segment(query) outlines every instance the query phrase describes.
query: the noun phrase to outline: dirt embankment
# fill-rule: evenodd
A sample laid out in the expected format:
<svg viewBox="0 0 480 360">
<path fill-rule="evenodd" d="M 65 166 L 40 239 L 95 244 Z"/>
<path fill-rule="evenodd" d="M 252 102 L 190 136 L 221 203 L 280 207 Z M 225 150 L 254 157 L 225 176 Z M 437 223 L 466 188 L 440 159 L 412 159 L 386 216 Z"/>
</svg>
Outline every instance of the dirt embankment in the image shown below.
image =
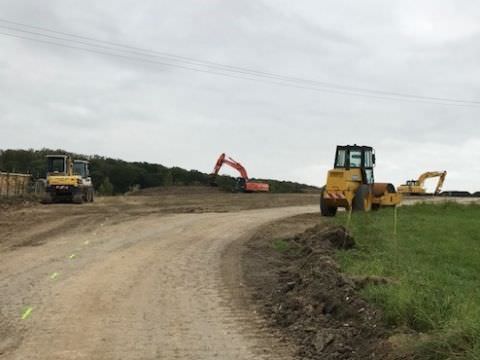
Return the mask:
<svg viewBox="0 0 480 360">
<path fill-rule="evenodd" d="M 379 282 L 379 279 L 350 279 L 342 273 L 333 258 L 333 253 L 339 249 L 347 250 L 354 246 L 354 241 L 343 228 L 322 223 L 317 213 L 296 217 L 271 224 L 262 228 L 249 242 L 243 256 L 243 270 L 246 284 L 251 288 L 258 311 L 263 314 L 274 327 L 278 328 L 296 343 L 298 357 L 302 359 L 392 359 L 391 350 L 387 339 L 390 332 L 382 325 L 381 314 L 362 299 L 357 291 L 370 280 Z M 316 225 L 297 235 L 291 235 L 296 231 L 302 231 L 312 224 Z"/>
</svg>

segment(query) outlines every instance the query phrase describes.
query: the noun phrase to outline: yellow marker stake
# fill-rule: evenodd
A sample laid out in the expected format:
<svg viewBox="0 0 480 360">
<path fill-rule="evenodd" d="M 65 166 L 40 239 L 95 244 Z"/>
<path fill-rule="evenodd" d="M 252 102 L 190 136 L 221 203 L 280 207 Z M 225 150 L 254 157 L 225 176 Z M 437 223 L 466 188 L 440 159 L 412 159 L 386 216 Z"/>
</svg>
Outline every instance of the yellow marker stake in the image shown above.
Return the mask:
<svg viewBox="0 0 480 360">
<path fill-rule="evenodd" d="M 77 256 L 75 254 L 71 254 L 69 257 L 69 259 L 73 259 Z"/>
<path fill-rule="evenodd" d="M 57 272 L 53 272 L 55 273 L 52 273 L 50 277 L 52 280 L 56 279 L 59 275 L 59 273 Z"/>
<path fill-rule="evenodd" d="M 394 206 L 394 225 L 393 234 L 396 235 L 397 235 L 397 206 Z"/>
<path fill-rule="evenodd" d="M 395 264 L 398 268 L 399 264 L 399 248 L 397 232 L 397 206 L 395 206 L 394 209 L 394 224 L 393 233 L 395 252 Z"/>
<path fill-rule="evenodd" d="M 31 307 L 29 307 L 25 309 L 21 317 L 22 320 L 24 320 L 28 318 L 31 314 L 33 310 L 33 308 Z"/>
<path fill-rule="evenodd" d="M 347 221 L 346 228 L 349 229 L 350 227 L 351 220 L 352 214 L 352 206 L 350 206 L 350 207 L 347 214 Z"/>
</svg>

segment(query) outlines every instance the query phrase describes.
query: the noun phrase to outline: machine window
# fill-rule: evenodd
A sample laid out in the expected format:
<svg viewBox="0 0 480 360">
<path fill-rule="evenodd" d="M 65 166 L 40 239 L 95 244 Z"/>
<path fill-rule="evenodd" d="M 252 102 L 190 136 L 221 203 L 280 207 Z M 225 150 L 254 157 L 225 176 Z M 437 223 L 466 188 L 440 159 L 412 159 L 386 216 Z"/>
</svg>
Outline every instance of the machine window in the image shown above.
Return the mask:
<svg viewBox="0 0 480 360">
<path fill-rule="evenodd" d="M 370 184 L 374 183 L 374 178 L 373 169 L 365 169 L 366 179 L 367 184 Z"/>
<path fill-rule="evenodd" d="M 365 167 L 369 168 L 374 166 L 373 165 L 372 152 L 371 150 L 367 150 L 364 152 L 365 160 Z"/>
<path fill-rule="evenodd" d="M 48 171 L 49 173 L 53 173 L 57 172 L 58 173 L 62 173 L 65 171 L 64 164 L 64 159 L 62 158 L 50 158 L 48 162 Z"/>
<path fill-rule="evenodd" d="M 346 158 L 346 150 L 338 150 L 337 155 L 337 157 L 335 167 L 344 167 L 346 166 L 345 162 Z"/>
<path fill-rule="evenodd" d="M 350 167 L 361 167 L 362 158 L 361 155 L 361 151 L 350 151 Z"/>
<path fill-rule="evenodd" d="M 87 177 L 86 168 L 85 164 L 83 163 L 74 163 L 73 166 L 73 171 L 75 175 L 79 175 L 83 178 Z"/>
</svg>

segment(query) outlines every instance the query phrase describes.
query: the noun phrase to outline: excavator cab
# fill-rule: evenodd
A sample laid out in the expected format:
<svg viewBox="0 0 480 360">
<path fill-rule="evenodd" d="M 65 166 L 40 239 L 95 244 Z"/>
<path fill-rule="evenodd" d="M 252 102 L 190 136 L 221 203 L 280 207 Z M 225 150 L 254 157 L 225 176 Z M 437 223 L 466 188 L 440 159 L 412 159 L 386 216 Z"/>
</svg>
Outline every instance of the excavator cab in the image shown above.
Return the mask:
<svg viewBox="0 0 480 360">
<path fill-rule="evenodd" d="M 66 155 L 47 155 L 47 176 L 50 175 L 54 175 L 52 174 L 59 175 L 68 176 L 70 162 L 70 158 Z"/>
</svg>

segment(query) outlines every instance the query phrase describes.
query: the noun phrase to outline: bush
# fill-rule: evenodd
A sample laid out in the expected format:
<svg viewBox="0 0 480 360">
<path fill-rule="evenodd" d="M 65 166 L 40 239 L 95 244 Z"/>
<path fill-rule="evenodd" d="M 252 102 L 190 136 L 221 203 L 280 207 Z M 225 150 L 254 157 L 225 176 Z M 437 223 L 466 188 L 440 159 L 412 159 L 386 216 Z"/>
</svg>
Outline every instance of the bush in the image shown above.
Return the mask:
<svg viewBox="0 0 480 360">
<path fill-rule="evenodd" d="M 98 189 L 98 194 L 106 196 L 113 195 L 114 192 L 114 188 L 108 177 L 106 177 Z"/>
</svg>

